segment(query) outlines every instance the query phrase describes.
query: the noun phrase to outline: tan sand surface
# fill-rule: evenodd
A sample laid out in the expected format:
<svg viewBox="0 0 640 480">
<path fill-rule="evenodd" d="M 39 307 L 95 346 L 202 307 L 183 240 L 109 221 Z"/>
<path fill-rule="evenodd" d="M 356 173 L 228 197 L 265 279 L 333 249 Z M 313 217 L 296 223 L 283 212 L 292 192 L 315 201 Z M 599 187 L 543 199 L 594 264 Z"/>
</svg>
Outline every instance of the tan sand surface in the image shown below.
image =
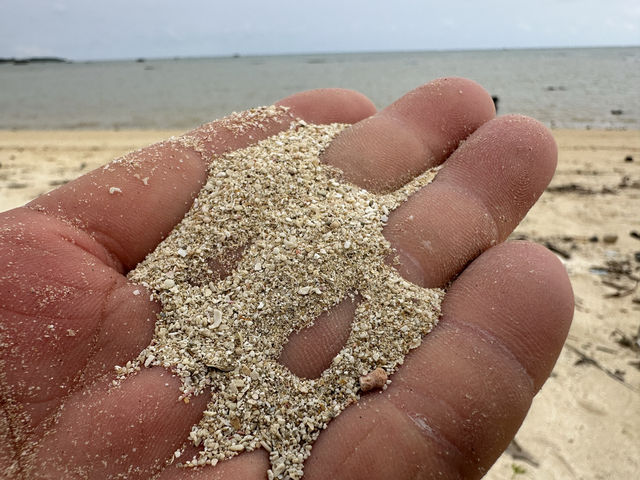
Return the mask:
<svg viewBox="0 0 640 480">
<path fill-rule="evenodd" d="M 513 238 L 525 238 L 546 244 L 562 258 L 570 274 L 576 297 L 575 319 L 565 347 L 550 379 L 536 398 L 516 440 L 486 476 L 490 479 L 587 479 L 634 478 L 640 470 L 640 348 L 637 344 L 640 322 L 640 131 L 554 130 L 559 146 L 559 164 L 557 173 L 550 187 L 514 234 Z M 181 132 L 164 131 L 0 131 L 0 212 L 15 207 L 124 153 Z"/>
</svg>

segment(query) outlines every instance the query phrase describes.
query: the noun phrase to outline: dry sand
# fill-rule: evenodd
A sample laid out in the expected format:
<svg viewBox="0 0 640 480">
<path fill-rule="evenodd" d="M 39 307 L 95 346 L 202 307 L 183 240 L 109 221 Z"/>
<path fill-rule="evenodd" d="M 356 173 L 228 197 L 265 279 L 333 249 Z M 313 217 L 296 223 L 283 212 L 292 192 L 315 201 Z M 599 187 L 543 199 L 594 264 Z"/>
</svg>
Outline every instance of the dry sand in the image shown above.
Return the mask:
<svg viewBox="0 0 640 480">
<path fill-rule="evenodd" d="M 339 171 L 320 162 L 319 155 L 346 124 L 319 125 L 296 122 L 285 131 L 250 146 L 218 157 L 209 166 L 208 179 L 182 221 L 127 277 L 145 287 L 162 306 L 155 327 L 155 336 L 133 364 L 115 368 L 125 375 L 151 365 L 169 368 L 181 379 L 184 398 L 211 388 L 210 399 L 199 423 L 193 427 L 188 439 L 201 450 L 190 459 L 179 450 L 173 455 L 189 466 L 214 465 L 241 452 L 262 448 L 269 452 L 268 479 L 300 479 L 313 443 L 331 420 L 359 398 L 360 391 L 386 387 L 387 373 L 392 374 L 437 322 L 444 290 L 422 288 L 403 279 L 385 260 L 393 251 L 382 233 L 389 213 L 435 177 L 437 169 L 428 170 L 401 189 L 387 195 L 376 195 L 339 179 Z M 355 310 L 350 333 L 343 346 L 318 378 L 300 378 L 277 361 L 291 334 L 310 327 L 319 314 L 358 294 L 361 299 Z M 225 277 L 211 267 L 235 256 L 241 250 L 242 256 Z M 253 118 L 274 119 L 284 112 L 273 107 L 253 110 Z"/>
<path fill-rule="evenodd" d="M 541 242 L 555 250 L 567 265 L 576 296 L 575 318 L 568 340 L 550 379 L 536 398 L 529 414 L 510 449 L 502 456 L 486 477 L 490 479 L 578 479 L 633 478 L 640 469 L 640 350 L 636 345 L 640 320 L 640 204 L 640 131 L 603 131 L 555 130 L 560 150 L 558 171 L 550 187 L 513 236 Z M 126 152 L 182 132 L 164 131 L 0 131 L 0 211 L 15 207 Z M 624 161 L 630 155 L 634 161 Z"/>
</svg>

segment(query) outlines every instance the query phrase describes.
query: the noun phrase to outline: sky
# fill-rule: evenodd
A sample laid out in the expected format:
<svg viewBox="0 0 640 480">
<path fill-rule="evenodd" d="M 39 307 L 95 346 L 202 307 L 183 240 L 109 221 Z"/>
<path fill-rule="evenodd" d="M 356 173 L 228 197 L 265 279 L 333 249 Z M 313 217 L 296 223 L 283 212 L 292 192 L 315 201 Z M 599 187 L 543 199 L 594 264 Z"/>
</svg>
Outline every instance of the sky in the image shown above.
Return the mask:
<svg viewBox="0 0 640 480">
<path fill-rule="evenodd" d="M 58 56 L 74 60 L 88 60 L 175 57 L 378 51 L 439 50 L 640 45 L 640 0 L 444 0 L 439 2 L 424 0 L 115 0 L 100 1 L 80 0 L 0 0 L 0 57 Z"/>
</svg>

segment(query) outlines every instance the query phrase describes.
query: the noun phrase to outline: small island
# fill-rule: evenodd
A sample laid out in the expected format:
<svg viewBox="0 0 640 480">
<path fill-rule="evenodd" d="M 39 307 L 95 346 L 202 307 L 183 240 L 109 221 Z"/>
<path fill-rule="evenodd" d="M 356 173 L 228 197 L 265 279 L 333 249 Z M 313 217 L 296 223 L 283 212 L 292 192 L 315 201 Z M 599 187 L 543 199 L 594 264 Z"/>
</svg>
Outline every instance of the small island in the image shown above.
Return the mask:
<svg viewBox="0 0 640 480">
<path fill-rule="evenodd" d="M 58 57 L 54 57 L 43 56 L 39 57 L 28 57 L 18 58 L 14 57 L 8 58 L 0 58 L 0 64 L 9 63 L 15 65 L 25 65 L 35 63 L 73 63 L 69 60 L 64 58 Z"/>
</svg>

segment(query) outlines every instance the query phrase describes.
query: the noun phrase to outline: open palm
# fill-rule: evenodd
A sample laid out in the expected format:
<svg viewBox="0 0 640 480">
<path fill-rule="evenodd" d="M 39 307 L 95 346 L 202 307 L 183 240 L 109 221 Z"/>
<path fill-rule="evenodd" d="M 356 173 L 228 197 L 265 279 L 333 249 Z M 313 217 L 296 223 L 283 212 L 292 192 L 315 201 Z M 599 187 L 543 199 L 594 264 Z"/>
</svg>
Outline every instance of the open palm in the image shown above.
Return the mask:
<svg viewBox="0 0 640 480">
<path fill-rule="evenodd" d="M 555 257 L 539 246 L 522 242 L 502 243 L 544 190 L 556 166 L 556 146 L 547 129 L 531 119 L 513 116 L 495 118 L 491 98 L 475 83 L 460 79 L 443 79 L 424 85 L 378 113 L 368 100 L 355 92 L 333 89 L 302 92 L 278 102 L 290 109 L 283 118 L 239 128 L 242 115 L 211 123 L 187 134 L 179 141 L 168 141 L 134 152 L 117 162 L 82 177 L 22 207 L 0 214 L 0 474 L 7 478 L 80 478 L 263 479 L 269 463 L 266 451 L 250 452 L 212 467 L 185 469 L 167 463 L 199 420 L 208 398 L 203 394 L 186 403 L 178 400 L 179 381 L 162 368 L 144 369 L 115 386 L 115 367 L 133 358 L 151 341 L 158 306 L 151 302 L 147 293 L 125 277 L 181 220 L 206 178 L 207 161 L 215 154 L 243 147 L 287 127 L 294 116 L 315 123 L 341 122 L 354 124 L 335 139 L 322 158 L 343 170 L 346 179 L 375 192 L 394 190 L 428 167 L 445 163 L 437 178 L 391 214 L 384 234 L 398 251 L 401 275 L 425 287 L 449 285 L 440 324 L 409 357 L 386 391 L 369 394 L 334 420 L 318 439 L 305 466 L 305 479 L 475 478 L 481 476 L 506 447 L 525 416 L 532 399 L 551 371 L 567 332 L 574 307 L 567 275 Z M 294 373 L 308 377 L 320 375 L 348 333 L 352 307 L 342 304 L 308 330 L 293 336 L 280 358 Z"/>
</svg>

